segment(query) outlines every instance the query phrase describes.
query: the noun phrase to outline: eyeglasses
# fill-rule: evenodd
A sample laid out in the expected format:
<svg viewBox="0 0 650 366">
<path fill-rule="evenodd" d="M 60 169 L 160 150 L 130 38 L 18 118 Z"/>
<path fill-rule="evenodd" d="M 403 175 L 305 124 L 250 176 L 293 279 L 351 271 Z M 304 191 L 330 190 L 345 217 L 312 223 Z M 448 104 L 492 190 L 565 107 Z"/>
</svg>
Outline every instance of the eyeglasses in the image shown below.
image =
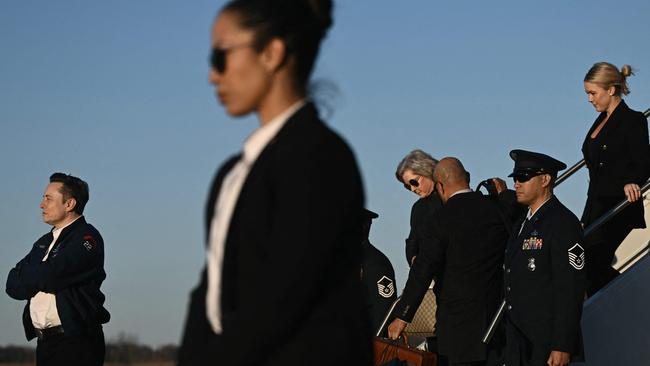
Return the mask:
<svg viewBox="0 0 650 366">
<path fill-rule="evenodd" d="M 210 58 L 210 64 L 212 68 L 220 74 L 224 73 L 226 69 L 226 57 L 227 53 L 233 50 L 241 48 L 250 47 L 250 44 L 242 44 L 224 48 L 216 48 L 218 47 L 213 48 Z"/>
<path fill-rule="evenodd" d="M 406 183 L 404 183 L 404 187 L 409 191 L 412 191 L 412 187 L 419 187 L 419 182 L 420 176 L 416 177 L 418 178 L 411 179 Z"/>
</svg>

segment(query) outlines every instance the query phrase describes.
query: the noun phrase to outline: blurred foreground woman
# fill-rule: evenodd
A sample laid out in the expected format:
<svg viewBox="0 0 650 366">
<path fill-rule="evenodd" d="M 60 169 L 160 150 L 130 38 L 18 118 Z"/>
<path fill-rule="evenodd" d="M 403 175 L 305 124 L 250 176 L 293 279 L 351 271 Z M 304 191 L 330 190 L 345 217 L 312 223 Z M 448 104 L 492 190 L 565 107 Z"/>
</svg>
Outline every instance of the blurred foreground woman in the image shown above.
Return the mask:
<svg viewBox="0 0 650 366">
<path fill-rule="evenodd" d="M 227 160 L 220 168 L 212 185 L 206 206 L 206 266 L 198 286 L 192 292 L 179 358 L 179 365 L 204 365 L 210 363 L 222 365 L 367 365 L 371 360 L 370 330 L 363 307 L 359 277 L 361 234 L 359 230 L 364 198 L 361 179 L 353 154 L 345 142 L 319 119 L 316 107 L 306 98 L 309 79 L 323 38 L 331 24 L 332 1 L 327 0 L 237 0 L 228 2 L 218 16 L 213 27 L 210 81 L 215 87 L 220 102 L 231 116 L 257 115 L 261 125 L 246 139 L 241 153 Z"/>
<path fill-rule="evenodd" d="M 588 195 L 581 221 L 585 228 L 626 198 L 632 203 L 600 228 L 585 238 L 586 250 L 586 265 L 588 285 L 587 292 L 590 297 L 619 274 L 611 265 L 616 250 L 633 228 L 645 228 L 644 211 L 640 188 L 650 175 L 650 153 L 647 121 L 642 113 L 630 109 L 621 97 L 629 93 L 626 78 L 632 74 L 632 68 L 627 64 L 620 70 L 610 63 L 601 62 L 593 65 L 585 76 L 584 85 L 589 101 L 600 114 L 590 129 L 583 143 L 582 150 L 589 173 L 589 182 Z"/>
</svg>

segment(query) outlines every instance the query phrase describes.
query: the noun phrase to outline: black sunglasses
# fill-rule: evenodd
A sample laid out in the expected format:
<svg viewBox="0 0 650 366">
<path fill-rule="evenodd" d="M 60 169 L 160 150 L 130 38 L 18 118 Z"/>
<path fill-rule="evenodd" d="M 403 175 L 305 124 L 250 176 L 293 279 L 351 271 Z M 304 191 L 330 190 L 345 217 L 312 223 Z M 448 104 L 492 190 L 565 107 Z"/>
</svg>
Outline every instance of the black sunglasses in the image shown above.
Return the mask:
<svg viewBox="0 0 650 366">
<path fill-rule="evenodd" d="M 220 74 L 224 73 L 226 69 L 226 57 L 227 53 L 231 51 L 239 48 L 250 47 L 250 44 L 244 44 L 223 48 L 216 48 L 218 47 L 213 48 L 210 58 L 210 64 L 212 68 Z"/>
<path fill-rule="evenodd" d="M 534 177 L 539 175 L 546 174 L 542 172 L 523 172 L 521 173 L 517 173 L 512 176 L 514 182 L 524 183 L 528 181 Z"/>
<path fill-rule="evenodd" d="M 418 180 L 414 179 L 410 179 L 407 183 L 404 183 L 404 187 L 408 190 L 411 191 L 412 189 L 412 187 L 419 187 L 419 183 Z"/>
</svg>

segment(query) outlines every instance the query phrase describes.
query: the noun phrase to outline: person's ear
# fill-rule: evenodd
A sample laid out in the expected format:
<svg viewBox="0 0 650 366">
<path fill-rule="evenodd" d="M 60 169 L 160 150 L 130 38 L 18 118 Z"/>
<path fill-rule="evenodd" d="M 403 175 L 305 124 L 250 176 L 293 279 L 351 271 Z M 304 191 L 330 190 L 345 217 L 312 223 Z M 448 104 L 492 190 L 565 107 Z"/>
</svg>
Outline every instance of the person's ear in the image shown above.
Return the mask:
<svg viewBox="0 0 650 366">
<path fill-rule="evenodd" d="M 610 96 L 614 96 L 616 92 L 616 87 L 614 86 L 610 86 L 608 89 L 608 93 Z"/>
<path fill-rule="evenodd" d="M 261 53 L 262 63 L 268 72 L 273 72 L 280 68 L 284 64 L 287 52 L 285 42 L 279 38 L 273 38 L 265 47 Z"/>
<path fill-rule="evenodd" d="M 438 194 L 441 197 L 445 196 L 444 195 L 444 185 L 441 183 L 437 181 L 434 181 L 434 189 Z"/>
<path fill-rule="evenodd" d="M 548 174 L 543 174 L 542 177 L 542 186 L 543 188 L 547 188 L 550 185 L 551 181 L 551 176 Z"/>
<path fill-rule="evenodd" d="M 70 198 L 66 200 L 64 204 L 67 213 L 68 212 L 72 212 L 76 206 L 76 202 L 77 203 L 75 198 Z"/>
</svg>

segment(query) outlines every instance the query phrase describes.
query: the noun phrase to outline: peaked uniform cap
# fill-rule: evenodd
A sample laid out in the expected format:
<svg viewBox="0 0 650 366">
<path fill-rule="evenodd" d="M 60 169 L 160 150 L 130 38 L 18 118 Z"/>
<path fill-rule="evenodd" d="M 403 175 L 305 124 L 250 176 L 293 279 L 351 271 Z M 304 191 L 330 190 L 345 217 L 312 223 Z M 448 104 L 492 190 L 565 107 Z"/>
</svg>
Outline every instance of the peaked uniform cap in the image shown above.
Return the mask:
<svg viewBox="0 0 650 366">
<path fill-rule="evenodd" d="M 519 174 L 549 174 L 555 177 L 559 171 L 566 169 L 566 164 L 556 159 L 544 154 L 540 153 L 517 149 L 510 152 L 510 157 L 514 160 L 515 164 L 513 171 L 509 176 L 510 177 Z"/>
</svg>

